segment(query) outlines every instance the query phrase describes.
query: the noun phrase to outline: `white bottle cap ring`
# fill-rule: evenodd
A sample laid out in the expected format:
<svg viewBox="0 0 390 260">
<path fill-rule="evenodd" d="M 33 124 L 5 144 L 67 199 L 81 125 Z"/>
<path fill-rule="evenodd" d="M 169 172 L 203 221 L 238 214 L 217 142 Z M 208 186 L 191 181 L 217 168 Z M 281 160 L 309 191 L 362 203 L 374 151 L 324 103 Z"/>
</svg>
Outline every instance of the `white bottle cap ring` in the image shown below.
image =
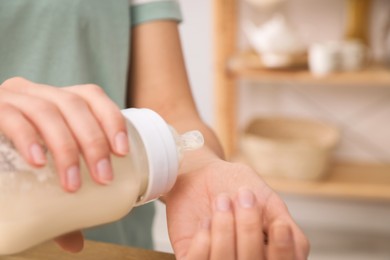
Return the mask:
<svg viewBox="0 0 390 260">
<path fill-rule="evenodd" d="M 173 136 L 169 126 L 157 113 L 149 109 L 139 109 L 131 108 L 129 109 L 122 110 L 122 113 L 130 124 L 137 130 L 143 143 L 148 160 L 148 168 L 149 172 L 147 188 L 141 199 L 137 202 L 137 205 L 141 205 L 157 198 L 171 190 L 176 180 L 179 166 L 179 157 L 174 136 Z"/>
</svg>

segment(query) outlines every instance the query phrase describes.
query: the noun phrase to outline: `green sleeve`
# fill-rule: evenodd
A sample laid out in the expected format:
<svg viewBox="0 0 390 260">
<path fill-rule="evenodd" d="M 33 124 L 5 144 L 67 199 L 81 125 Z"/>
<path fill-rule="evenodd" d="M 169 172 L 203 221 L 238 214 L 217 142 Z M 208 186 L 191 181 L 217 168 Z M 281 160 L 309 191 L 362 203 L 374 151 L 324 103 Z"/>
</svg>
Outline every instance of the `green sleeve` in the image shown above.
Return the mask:
<svg viewBox="0 0 390 260">
<path fill-rule="evenodd" d="M 131 8 L 130 17 L 131 15 L 131 22 L 132 26 L 151 21 L 156 20 L 173 20 L 178 22 L 182 22 L 182 16 L 179 4 L 177 1 L 169 0 L 159 1 L 140 1 L 140 4 L 132 4 L 130 8 Z"/>
</svg>

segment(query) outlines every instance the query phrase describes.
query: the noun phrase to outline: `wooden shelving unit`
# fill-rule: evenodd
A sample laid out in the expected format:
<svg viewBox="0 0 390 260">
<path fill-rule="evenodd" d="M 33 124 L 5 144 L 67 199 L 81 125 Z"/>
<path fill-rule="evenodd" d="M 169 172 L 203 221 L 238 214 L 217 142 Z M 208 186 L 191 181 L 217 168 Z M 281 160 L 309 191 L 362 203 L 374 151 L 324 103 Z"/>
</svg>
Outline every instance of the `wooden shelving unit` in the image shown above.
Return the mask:
<svg viewBox="0 0 390 260">
<path fill-rule="evenodd" d="M 382 165 L 355 163 L 337 163 L 333 168 L 327 178 L 321 181 L 299 181 L 270 178 L 266 178 L 267 183 L 276 190 L 281 192 L 305 195 L 335 197 L 362 199 L 390 200 L 390 165 Z"/>
<path fill-rule="evenodd" d="M 215 128 L 229 159 L 237 152 L 236 145 L 238 137 L 236 113 L 237 109 L 237 80 L 242 79 L 254 81 L 259 84 L 292 84 L 311 85 L 344 86 L 390 87 L 390 70 L 376 64 L 371 65 L 359 72 L 339 73 L 320 78 L 312 76 L 304 66 L 291 70 L 271 70 L 263 68 L 251 53 L 239 53 L 237 42 L 238 0 L 213 0 L 214 8 L 214 79 L 216 123 Z M 381 165 L 353 163 L 338 163 L 333 167 L 329 176 L 325 181 L 311 182 L 266 178 L 267 183 L 276 190 L 285 193 L 319 196 L 363 199 L 390 200 L 390 165 Z"/>
</svg>

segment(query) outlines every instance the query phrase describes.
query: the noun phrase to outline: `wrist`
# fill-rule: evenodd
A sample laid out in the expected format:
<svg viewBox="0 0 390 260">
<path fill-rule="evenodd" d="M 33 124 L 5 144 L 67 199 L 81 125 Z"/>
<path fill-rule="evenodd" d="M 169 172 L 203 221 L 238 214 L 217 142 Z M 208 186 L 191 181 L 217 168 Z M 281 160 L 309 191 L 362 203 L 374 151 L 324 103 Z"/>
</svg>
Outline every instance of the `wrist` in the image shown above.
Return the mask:
<svg viewBox="0 0 390 260">
<path fill-rule="evenodd" d="M 202 147 L 193 151 L 189 151 L 185 153 L 179 168 L 179 171 L 178 176 L 179 176 L 185 173 L 196 170 L 203 167 L 208 164 L 218 161 L 222 160 L 213 150 L 206 146 Z"/>
</svg>

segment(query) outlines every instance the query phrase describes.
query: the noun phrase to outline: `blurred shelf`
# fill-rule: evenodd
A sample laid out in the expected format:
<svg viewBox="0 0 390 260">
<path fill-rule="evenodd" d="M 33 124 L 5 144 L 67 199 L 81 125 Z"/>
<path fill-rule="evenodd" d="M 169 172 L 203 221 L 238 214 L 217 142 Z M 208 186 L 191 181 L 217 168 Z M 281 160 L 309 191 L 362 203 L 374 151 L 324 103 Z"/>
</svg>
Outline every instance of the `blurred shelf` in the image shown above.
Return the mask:
<svg viewBox="0 0 390 260">
<path fill-rule="evenodd" d="M 293 69 L 268 69 L 263 66 L 259 57 L 252 52 L 244 52 L 238 49 L 240 10 L 239 0 L 213 0 L 214 38 L 214 71 L 215 109 L 216 131 L 228 158 L 232 158 L 237 149 L 237 145 L 239 137 L 237 114 L 239 101 L 238 94 L 237 79 L 253 81 L 260 84 L 279 85 L 316 85 L 329 87 L 334 86 L 378 88 L 379 87 L 390 87 L 390 69 L 380 64 L 369 64 L 362 71 L 336 73 L 323 77 L 315 77 L 308 71 L 307 58 L 302 59 L 298 58 L 293 62 Z M 381 200 L 390 201 L 390 165 L 383 165 L 356 163 L 341 162 L 334 165 L 326 179 L 321 181 L 303 181 L 269 178 L 264 179 L 278 192 L 321 197 L 326 197 Z"/>
<path fill-rule="evenodd" d="M 345 162 L 337 162 L 332 168 L 326 179 L 318 181 L 304 181 L 281 178 L 262 176 L 263 179 L 275 190 L 280 193 L 300 195 L 306 195 L 320 197 L 328 197 L 348 199 L 381 200 L 390 201 L 390 164 L 376 164 Z M 245 159 L 237 157 L 233 160 L 243 162 Z"/>
<path fill-rule="evenodd" d="M 322 77 L 313 76 L 309 71 L 307 67 L 302 61 L 298 61 L 292 69 L 268 69 L 263 66 L 258 56 L 252 52 L 243 52 L 230 58 L 227 65 L 227 69 L 229 74 L 237 78 L 244 79 L 253 80 L 259 83 L 268 84 L 292 84 L 290 83 L 305 85 L 314 84 L 318 85 L 351 86 L 373 86 L 390 87 L 390 68 L 387 68 L 379 64 L 372 64 L 360 71 L 352 72 L 341 72 L 332 74 Z"/>
</svg>

